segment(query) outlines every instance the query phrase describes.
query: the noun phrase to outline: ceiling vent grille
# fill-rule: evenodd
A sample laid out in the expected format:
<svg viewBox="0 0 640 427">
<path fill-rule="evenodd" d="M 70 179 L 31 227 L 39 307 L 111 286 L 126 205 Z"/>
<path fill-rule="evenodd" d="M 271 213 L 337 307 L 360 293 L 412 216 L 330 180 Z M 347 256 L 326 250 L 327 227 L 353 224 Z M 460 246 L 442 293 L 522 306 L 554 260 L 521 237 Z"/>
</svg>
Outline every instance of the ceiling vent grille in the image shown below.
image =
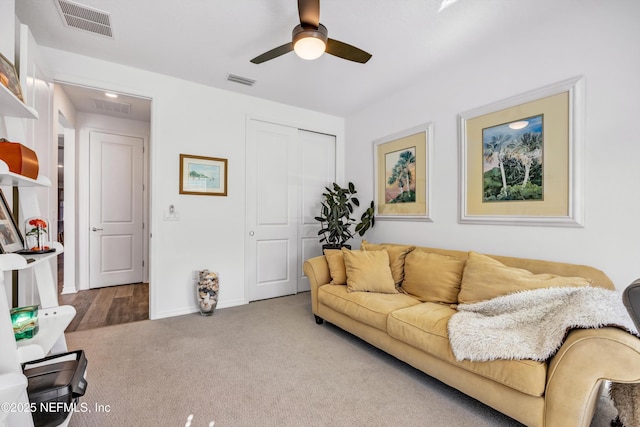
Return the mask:
<svg viewBox="0 0 640 427">
<path fill-rule="evenodd" d="M 249 86 L 253 86 L 254 85 L 256 81 L 255 80 L 240 76 L 232 74 L 228 74 L 227 79 L 227 80 Z"/>
<path fill-rule="evenodd" d="M 110 13 L 106 12 L 70 1 L 66 0 L 55 0 L 56 4 L 65 24 L 70 27 L 94 33 L 106 37 L 113 38 L 113 35 L 111 26 Z"/>
<path fill-rule="evenodd" d="M 127 103 L 106 100 L 98 98 L 92 98 L 93 103 L 96 110 L 103 112 L 107 112 L 123 114 L 128 115 L 131 113 L 131 104 Z"/>
</svg>

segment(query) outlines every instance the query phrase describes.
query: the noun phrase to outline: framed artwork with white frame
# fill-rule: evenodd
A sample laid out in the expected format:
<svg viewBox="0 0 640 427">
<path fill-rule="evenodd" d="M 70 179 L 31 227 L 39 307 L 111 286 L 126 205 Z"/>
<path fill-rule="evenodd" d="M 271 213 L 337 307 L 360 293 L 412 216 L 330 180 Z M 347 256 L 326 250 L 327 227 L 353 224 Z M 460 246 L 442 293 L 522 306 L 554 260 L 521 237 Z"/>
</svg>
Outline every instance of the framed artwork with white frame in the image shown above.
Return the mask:
<svg viewBox="0 0 640 427">
<path fill-rule="evenodd" d="M 584 79 L 579 76 L 460 114 L 458 119 L 459 149 L 459 222 L 464 223 L 577 227 L 583 227 L 583 209 Z"/>
<path fill-rule="evenodd" d="M 432 155 L 433 135 L 433 123 L 426 123 L 407 130 L 375 140 L 373 144 L 374 150 L 374 201 L 376 209 L 375 220 L 396 220 L 431 221 L 431 168 L 430 163 Z"/>
</svg>

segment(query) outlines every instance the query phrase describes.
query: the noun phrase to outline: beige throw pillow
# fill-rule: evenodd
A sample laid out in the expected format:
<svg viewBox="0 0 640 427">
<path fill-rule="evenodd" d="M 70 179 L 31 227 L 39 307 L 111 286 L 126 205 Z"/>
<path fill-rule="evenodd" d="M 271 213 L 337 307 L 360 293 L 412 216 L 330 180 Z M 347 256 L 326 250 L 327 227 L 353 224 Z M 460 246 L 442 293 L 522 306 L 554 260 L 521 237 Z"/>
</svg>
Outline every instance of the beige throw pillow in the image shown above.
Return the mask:
<svg viewBox="0 0 640 427">
<path fill-rule="evenodd" d="M 392 244 L 372 244 L 363 239 L 361 246 L 362 250 L 367 251 L 387 250 L 389 257 L 389 264 L 396 287 L 400 287 L 404 279 L 404 266 L 406 257 L 416 246 Z"/>
<path fill-rule="evenodd" d="M 457 303 L 463 271 L 466 260 L 440 254 L 414 250 L 405 257 L 404 280 L 402 284 L 402 290 L 424 302 L 431 302 L 451 304 Z"/>
<path fill-rule="evenodd" d="M 343 255 L 341 249 L 325 249 L 324 251 L 325 257 L 329 267 L 331 279 L 330 284 L 335 285 L 346 285 L 347 281 L 346 272 Z"/>
<path fill-rule="evenodd" d="M 550 274 L 535 274 L 527 270 L 509 267 L 490 257 L 474 252 L 470 252 L 463 273 L 460 292 L 458 296 L 459 303 L 468 304 L 486 300 L 518 291 L 541 288 L 571 286 L 589 286 L 592 281 L 581 277 L 567 277 Z"/>
<path fill-rule="evenodd" d="M 376 251 L 351 251 L 346 249 L 342 249 L 346 271 L 347 283 L 347 292 L 354 292 L 398 293 L 391 272 L 389 265 L 389 256 L 386 250 Z"/>
</svg>

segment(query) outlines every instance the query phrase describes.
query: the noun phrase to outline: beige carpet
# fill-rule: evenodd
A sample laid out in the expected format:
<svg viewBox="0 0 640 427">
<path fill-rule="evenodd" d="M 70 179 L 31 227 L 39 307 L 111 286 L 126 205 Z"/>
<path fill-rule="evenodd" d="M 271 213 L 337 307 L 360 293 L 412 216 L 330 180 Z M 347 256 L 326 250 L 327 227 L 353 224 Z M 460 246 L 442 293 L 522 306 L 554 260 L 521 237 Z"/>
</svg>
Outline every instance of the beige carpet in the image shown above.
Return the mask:
<svg viewBox="0 0 640 427">
<path fill-rule="evenodd" d="M 518 426 L 515 421 L 437 381 L 331 325 L 316 325 L 310 310 L 310 294 L 303 294 L 257 302 L 244 306 L 217 310 L 212 317 L 202 317 L 196 314 L 153 321 L 145 321 L 69 333 L 67 339 L 69 349 L 84 349 L 88 359 L 88 391 L 81 401 L 86 412 L 76 412 L 69 425 L 78 427 L 101 426 L 184 426 L 189 415 L 194 414 L 192 427 L 207 426 L 214 420 L 216 427 L 234 426 Z M 603 397 L 592 426 L 605 427 L 616 413 L 609 400 Z"/>
</svg>

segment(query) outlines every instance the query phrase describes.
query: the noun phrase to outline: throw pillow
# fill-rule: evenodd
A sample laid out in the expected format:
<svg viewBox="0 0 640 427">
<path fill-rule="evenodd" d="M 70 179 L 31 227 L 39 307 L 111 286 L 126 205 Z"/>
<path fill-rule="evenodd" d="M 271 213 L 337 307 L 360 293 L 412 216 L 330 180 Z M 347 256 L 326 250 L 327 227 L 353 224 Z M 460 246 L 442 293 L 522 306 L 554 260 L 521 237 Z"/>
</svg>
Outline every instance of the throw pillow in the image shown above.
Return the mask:
<svg viewBox="0 0 640 427">
<path fill-rule="evenodd" d="M 466 260 L 436 253 L 425 252 L 420 250 L 414 250 L 405 257 L 404 280 L 402 284 L 402 290 L 424 302 L 431 302 L 451 304 L 457 303 L 463 271 Z"/>
<path fill-rule="evenodd" d="M 469 252 L 469 256 L 464 269 L 458 301 L 462 304 L 468 304 L 486 300 L 518 291 L 541 288 L 571 286 L 590 286 L 592 281 L 581 277 L 567 277 L 550 274 L 535 274 L 527 270 L 509 267 L 490 257 L 474 252 Z"/>
<path fill-rule="evenodd" d="M 324 251 L 325 257 L 329 267 L 331 279 L 330 284 L 335 285 L 346 285 L 347 281 L 346 272 L 343 255 L 341 249 L 325 249 Z"/>
<path fill-rule="evenodd" d="M 404 279 L 404 266 L 406 257 L 416 246 L 392 244 L 372 244 L 363 239 L 361 245 L 362 250 L 367 251 L 372 251 L 387 250 L 389 257 L 389 264 L 396 287 L 400 287 Z"/>
<path fill-rule="evenodd" d="M 348 292 L 367 292 L 390 293 L 398 293 L 391 272 L 389 265 L 389 256 L 386 250 L 378 251 L 351 251 L 343 249 L 343 254 L 346 271 Z"/>
</svg>

